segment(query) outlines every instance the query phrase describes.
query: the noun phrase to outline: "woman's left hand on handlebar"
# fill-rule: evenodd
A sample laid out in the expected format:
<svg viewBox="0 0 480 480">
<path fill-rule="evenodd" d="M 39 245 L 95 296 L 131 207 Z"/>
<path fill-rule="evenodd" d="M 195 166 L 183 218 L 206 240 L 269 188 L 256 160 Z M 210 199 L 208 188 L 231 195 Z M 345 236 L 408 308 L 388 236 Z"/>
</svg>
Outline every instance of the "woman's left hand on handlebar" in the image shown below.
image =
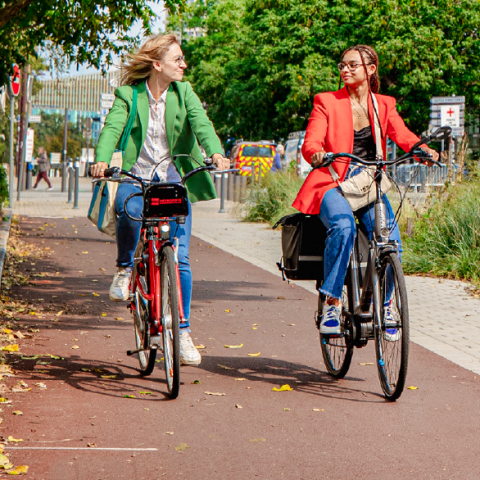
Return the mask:
<svg viewBox="0 0 480 480">
<path fill-rule="evenodd" d="M 216 153 L 212 155 L 212 157 L 213 163 L 217 166 L 218 170 L 225 170 L 229 168 L 230 166 L 230 160 L 222 155 L 218 153 Z"/>
<path fill-rule="evenodd" d="M 105 169 L 109 168 L 109 167 L 108 163 L 104 162 L 99 162 L 95 163 L 91 166 L 90 171 L 91 176 L 98 178 L 103 176 Z"/>
<path fill-rule="evenodd" d="M 438 161 L 439 157 L 439 153 L 436 151 L 428 147 L 424 146 L 425 147 L 421 147 L 425 152 L 432 156 L 432 160 L 434 161 Z M 427 160 L 425 162 L 428 166 L 432 166 L 433 164 L 433 163 Z"/>
</svg>

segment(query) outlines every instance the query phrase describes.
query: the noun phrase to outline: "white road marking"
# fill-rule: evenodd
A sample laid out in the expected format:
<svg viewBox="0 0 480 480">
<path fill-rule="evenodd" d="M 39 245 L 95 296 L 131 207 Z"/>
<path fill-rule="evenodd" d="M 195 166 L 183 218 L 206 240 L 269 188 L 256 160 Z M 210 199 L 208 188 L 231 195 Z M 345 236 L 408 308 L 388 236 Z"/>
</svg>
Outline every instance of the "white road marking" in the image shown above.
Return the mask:
<svg viewBox="0 0 480 480">
<path fill-rule="evenodd" d="M 21 447 L 10 447 L 9 445 L 8 450 L 14 450 L 12 449 L 21 450 L 87 450 L 92 451 L 96 450 L 107 451 L 158 451 L 158 448 L 119 448 L 97 447 L 27 447 L 29 446 Z"/>
</svg>

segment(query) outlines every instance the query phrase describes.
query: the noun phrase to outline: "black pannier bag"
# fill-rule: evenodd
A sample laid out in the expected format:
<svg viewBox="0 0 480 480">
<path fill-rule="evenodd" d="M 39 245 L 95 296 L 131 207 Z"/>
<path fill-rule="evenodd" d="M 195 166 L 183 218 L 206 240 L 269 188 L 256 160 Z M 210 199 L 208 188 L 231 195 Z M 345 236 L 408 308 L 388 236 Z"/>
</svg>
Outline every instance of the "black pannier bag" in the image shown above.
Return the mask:
<svg viewBox="0 0 480 480">
<path fill-rule="evenodd" d="M 282 225 L 282 260 L 276 264 L 285 277 L 291 280 L 317 280 L 320 285 L 323 281 L 323 259 L 327 230 L 317 215 L 307 215 L 299 213 L 282 217 L 274 226 L 274 229 Z M 367 236 L 357 227 L 356 242 L 360 272 L 360 282 L 362 282 L 365 274 L 368 257 L 369 246 Z"/>
<path fill-rule="evenodd" d="M 323 256 L 326 234 L 326 229 L 320 219 L 315 215 L 307 215 L 300 213 L 283 216 L 275 225 L 274 229 L 281 225 L 282 227 L 282 260 L 276 265 L 289 280 L 316 280 L 321 281 L 323 278 Z"/>
</svg>

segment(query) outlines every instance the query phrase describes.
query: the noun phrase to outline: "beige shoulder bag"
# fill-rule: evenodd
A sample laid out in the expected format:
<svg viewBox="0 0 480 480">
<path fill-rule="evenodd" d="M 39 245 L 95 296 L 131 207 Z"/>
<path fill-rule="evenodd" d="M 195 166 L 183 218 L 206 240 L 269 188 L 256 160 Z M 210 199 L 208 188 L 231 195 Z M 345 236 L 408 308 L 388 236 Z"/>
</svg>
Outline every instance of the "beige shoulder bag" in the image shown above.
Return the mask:
<svg viewBox="0 0 480 480">
<path fill-rule="evenodd" d="M 374 179 L 376 170 L 376 166 L 371 166 L 363 168 L 361 173 L 349 178 L 342 182 L 338 181 L 340 177 L 330 164 L 328 167 L 334 181 L 338 183 L 342 191 L 345 198 L 348 202 L 353 212 L 375 201 L 376 199 L 376 187 Z M 381 137 L 381 132 L 378 117 L 374 115 L 374 122 L 377 157 L 383 157 L 383 151 Z M 381 188 L 382 194 L 387 192 L 393 187 L 385 172 L 382 172 Z M 372 101 L 377 112 L 379 111 L 377 100 L 372 92 Z"/>
</svg>

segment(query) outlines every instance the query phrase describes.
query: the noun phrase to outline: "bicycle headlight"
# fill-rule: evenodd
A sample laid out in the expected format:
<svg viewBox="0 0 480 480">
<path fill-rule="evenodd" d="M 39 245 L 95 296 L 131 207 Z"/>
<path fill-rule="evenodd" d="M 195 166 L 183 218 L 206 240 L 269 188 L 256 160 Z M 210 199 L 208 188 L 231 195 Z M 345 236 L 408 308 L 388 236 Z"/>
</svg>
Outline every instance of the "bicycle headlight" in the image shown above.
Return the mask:
<svg viewBox="0 0 480 480">
<path fill-rule="evenodd" d="M 160 228 L 161 232 L 164 233 L 168 233 L 170 230 L 170 226 L 168 225 L 162 225 Z"/>
</svg>

